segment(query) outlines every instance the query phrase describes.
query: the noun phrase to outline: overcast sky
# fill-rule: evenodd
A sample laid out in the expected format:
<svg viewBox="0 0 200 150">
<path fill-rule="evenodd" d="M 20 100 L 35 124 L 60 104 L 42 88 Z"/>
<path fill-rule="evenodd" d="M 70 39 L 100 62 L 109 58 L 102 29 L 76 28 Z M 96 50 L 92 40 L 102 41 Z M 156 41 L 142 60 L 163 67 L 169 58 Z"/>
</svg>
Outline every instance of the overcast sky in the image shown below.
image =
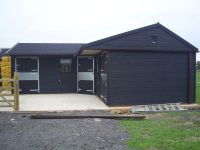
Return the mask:
<svg viewBox="0 0 200 150">
<path fill-rule="evenodd" d="M 8 47 L 9 48 L 18 42 L 37 42 L 41 43 L 45 42 L 64 43 L 78 43 L 76 42 L 85 43 L 96 40 L 140 27 L 145 26 L 159 22 L 188 41 L 199 49 L 200 49 L 200 0 L 0 0 L 0 47 L 4 48 Z M 200 60 L 200 54 L 198 54 L 197 59 Z"/>
</svg>

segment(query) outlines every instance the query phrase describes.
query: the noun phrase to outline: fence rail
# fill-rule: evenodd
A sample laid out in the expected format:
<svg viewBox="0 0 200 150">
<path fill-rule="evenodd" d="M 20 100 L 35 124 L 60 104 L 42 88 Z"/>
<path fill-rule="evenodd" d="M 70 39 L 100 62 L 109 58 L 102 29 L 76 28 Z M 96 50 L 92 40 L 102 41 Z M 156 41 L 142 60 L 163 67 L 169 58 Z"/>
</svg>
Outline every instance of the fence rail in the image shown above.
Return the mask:
<svg viewBox="0 0 200 150">
<path fill-rule="evenodd" d="M 20 110 L 19 109 L 19 74 L 20 73 L 16 72 L 15 71 L 13 79 L 9 79 L 10 83 L 11 81 L 11 86 L 10 90 L 9 90 L 3 86 L 0 87 L 0 107 L 11 107 L 16 111 Z M 4 81 L 2 80 L 4 79 L 0 79 L 0 82 Z"/>
</svg>

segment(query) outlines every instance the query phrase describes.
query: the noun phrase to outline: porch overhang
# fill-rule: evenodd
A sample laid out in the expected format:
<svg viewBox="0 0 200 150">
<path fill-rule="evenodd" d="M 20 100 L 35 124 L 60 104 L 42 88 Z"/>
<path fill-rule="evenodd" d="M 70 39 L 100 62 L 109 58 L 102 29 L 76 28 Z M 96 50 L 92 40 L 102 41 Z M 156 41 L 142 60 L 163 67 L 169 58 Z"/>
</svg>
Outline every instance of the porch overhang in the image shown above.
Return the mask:
<svg viewBox="0 0 200 150">
<path fill-rule="evenodd" d="M 92 50 L 88 49 L 84 49 L 80 51 L 79 55 L 90 55 L 91 56 L 96 55 L 102 52 L 102 50 Z"/>
</svg>

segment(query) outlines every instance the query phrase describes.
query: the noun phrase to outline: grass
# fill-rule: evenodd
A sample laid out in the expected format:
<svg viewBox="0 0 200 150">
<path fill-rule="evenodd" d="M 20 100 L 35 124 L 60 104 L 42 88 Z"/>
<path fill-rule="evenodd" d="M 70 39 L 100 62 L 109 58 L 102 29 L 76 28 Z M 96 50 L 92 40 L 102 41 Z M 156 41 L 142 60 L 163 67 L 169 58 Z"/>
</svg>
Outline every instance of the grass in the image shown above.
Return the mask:
<svg viewBox="0 0 200 150">
<path fill-rule="evenodd" d="M 170 113 L 166 113 L 149 115 L 147 119 L 141 121 L 127 120 L 122 120 L 121 125 L 125 127 L 131 136 L 131 138 L 127 142 L 127 144 L 130 149 L 143 150 L 157 150 L 155 149 L 164 150 L 200 150 L 200 112 L 172 112 Z M 200 71 L 196 71 L 196 102 L 200 104 Z"/>
<path fill-rule="evenodd" d="M 197 71 L 196 74 L 196 102 L 200 104 L 200 71 Z"/>
<path fill-rule="evenodd" d="M 194 150 L 200 149 L 200 113 L 194 112 L 180 112 L 178 113 L 169 113 L 155 114 L 151 115 L 146 119 L 141 121 L 127 120 L 123 120 L 121 121 L 121 125 L 125 127 L 131 136 L 131 137 L 127 142 L 128 147 L 131 149 L 148 150 L 148 149 L 152 150 L 156 149 L 165 150 L 185 150 L 189 149 Z"/>
</svg>

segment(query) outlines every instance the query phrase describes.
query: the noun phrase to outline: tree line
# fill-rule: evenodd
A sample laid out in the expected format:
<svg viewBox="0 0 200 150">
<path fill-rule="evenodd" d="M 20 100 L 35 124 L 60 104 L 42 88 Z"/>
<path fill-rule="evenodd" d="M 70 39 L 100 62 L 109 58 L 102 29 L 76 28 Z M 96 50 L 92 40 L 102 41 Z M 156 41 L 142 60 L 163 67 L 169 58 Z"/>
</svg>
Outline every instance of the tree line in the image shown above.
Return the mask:
<svg viewBox="0 0 200 150">
<path fill-rule="evenodd" d="M 200 61 L 198 61 L 197 60 L 196 69 L 200 71 Z"/>
</svg>

